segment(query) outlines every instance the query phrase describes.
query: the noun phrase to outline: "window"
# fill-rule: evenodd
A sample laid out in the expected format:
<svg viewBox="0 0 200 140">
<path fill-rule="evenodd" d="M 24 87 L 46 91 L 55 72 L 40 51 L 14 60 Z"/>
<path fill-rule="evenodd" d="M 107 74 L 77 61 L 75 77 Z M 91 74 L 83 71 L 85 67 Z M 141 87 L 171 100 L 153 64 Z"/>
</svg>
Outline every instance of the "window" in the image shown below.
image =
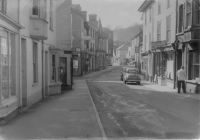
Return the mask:
<svg viewBox="0 0 200 140">
<path fill-rule="evenodd" d="M 161 22 L 159 20 L 157 23 L 157 41 L 161 41 Z"/>
<path fill-rule="evenodd" d="M 4 14 L 6 14 L 7 1 L 5 0 L 0 0 L 0 12 Z"/>
<path fill-rule="evenodd" d="M 149 15 L 149 20 L 151 23 L 152 17 L 152 8 L 150 6 Z"/>
<path fill-rule="evenodd" d="M 194 0 L 194 14 L 193 21 L 194 19 L 194 24 L 200 24 L 200 0 Z"/>
<path fill-rule="evenodd" d="M 145 11 L 145 26 L 147 22 L 147 13 Z"/>
<path fill-rule="evenodd" d="M 183 4 L 179 6 L 179 20 L 178 31 L 179 33 L 183 31 L 183 20 L 184 22 L 183 18 L 184 14 L 183 8 Z"/>
<path fill-rule="evenodd" d="M 171 41 L 171 15 L 170 15 L 166 17 L 166 39 L 168 43 Z"/>
<path fill-rule="evenodd" d="M 191 0 L 187 0 L 186 3 L 186 24 L 185 28 L 189 28 L 187 27 L 191 26 L 192 22 L 192 4 Z"/>
<path fill-rule="evenodd" d="M 162 0 L 158 0 L 158 15 L 162 14 L 161 13 L 161 5 L 160 1 Z"/>
<path fill-rule="evenodd" d="M 50 14 L 49 18 L 51 19 L 49 19 L 50 25 L 49 23 L 50 27 L 49 25 L 50 30 L 53 30 L 53 0 L 50 0 L 50 8 L 49 13 L 50 11 L 49 15 Z"/>
<path fill-rule="evenodd" d="M 0 55 L 1 59 L 0 64 L 0 100 L 3 100 L 8 99 L 12 96 L 14 96 L 16 95 L 15 82 L 16 84 L 15 78 L 16 74 L 15 61 L 16 61 L 15 56 L 15 34 L 11 33 L 10 32 L 3 29 L 1 30 L 0 28 Z"/>
<path fill-rule="evenodd" d="M 151 48 L 151 32 L 149 35 L 149 51 Z"/>
<path fill-rule="evenodd" d="M 146 34 L 144 37 L 144 51 L 146 51 Z"/>
<path fill-rule="evenodd" d="M 52 67 L 51 71 L 52 69 L 51 75 L 51 79 L 52 81 L 56 81 L 56 59 L 54 53 L 52 56 Z"/>
<path fill-rule="evenodd" d="M 39 16 L 39 0 L 33 0 L 33 4 L 32 13 L 34 15 Z"/>
<path fill-rule="evenodd" d="M 33 42 L 33 83 L 37 83 L 38 81 L 38 44 L 35 42 Z"/>
<path fill-rule="evenodd" d="M 200 77 L 200 52 L 198 51 L 193 51 L 189 52 L 189 66 L 190 64 L 189 69 L 188 75 L 189 74 L 188 76 L 189 80 L 195 80 L 195 79 Z"/>
<path fill-rule="evenodd" d="M 167 8 L 170 8 L 170 0 L 167 0 Z"/>
<path fill-rule="evenodd" d="M 43 19 L 46 19 L 47 15 L 47 6 L 46 8 L 47 4 L 47 0 L 33 0 L 33 2 L 32 15 L 37 16 Z"/>
</svg>

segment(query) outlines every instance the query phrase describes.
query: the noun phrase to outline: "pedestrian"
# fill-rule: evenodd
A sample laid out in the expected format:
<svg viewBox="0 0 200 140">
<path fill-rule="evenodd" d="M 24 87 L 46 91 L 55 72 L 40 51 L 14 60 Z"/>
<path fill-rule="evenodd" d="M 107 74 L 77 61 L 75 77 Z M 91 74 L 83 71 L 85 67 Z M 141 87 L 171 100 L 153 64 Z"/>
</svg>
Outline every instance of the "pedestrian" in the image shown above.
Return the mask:
<svg viewBox="0 0 200 140">
<path fill-rule="evenodd" d="M 185 82 L 186 78 L 186 73 L 184 69 L 184 66 L 180 66 L 182 67 L 177 71 L 177 76 L 178 80 L 177 78 L 178 84 L 178 92 L 179 94 L 182 86 L 182 88 L 183 93 L 186 93 L 186 86 Z"/>
</svg>

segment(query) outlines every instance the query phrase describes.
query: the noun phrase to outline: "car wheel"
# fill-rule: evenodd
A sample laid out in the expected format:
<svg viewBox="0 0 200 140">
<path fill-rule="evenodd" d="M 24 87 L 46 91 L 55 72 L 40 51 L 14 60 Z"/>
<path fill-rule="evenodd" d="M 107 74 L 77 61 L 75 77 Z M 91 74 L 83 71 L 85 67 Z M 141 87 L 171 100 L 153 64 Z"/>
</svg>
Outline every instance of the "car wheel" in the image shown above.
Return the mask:
<svg viewBox="0 0 200 140">
<path fill-rule="evenodd" d="M 142 83 L 138 82 L 137 81 L 137 85 L 140 85 Z"/>
</svg>

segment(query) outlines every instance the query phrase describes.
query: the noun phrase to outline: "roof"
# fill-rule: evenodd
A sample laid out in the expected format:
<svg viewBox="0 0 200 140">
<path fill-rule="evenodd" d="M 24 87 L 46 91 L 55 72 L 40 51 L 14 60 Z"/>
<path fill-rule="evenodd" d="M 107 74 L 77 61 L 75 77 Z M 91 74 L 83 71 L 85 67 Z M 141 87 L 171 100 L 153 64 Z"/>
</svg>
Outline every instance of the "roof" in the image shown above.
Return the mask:
<svg viewBox="0 0 200 140">
<path fill-rule="evenodd" d="M 139 8 L 138 11 L 140 12 L 144 12 L 154 1 L 155 0 L 145 0 Z"/>
</svg>

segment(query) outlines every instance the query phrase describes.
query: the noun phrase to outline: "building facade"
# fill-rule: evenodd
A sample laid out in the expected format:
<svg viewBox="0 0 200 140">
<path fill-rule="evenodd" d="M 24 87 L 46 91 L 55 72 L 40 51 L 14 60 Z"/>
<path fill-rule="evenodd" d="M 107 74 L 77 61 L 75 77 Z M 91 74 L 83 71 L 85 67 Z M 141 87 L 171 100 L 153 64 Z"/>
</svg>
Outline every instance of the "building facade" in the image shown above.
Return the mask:
<svg viewBox="0 0 200 140">
<path fill-rule="evenodd" d="M 0 118 L 6 117 L 9 114 L 18 108 L 21 104 L 20 91 L 21 93 L 20 82 L 20 74 L 21 76 L 20 69 L 20 29 L 22 29 L 22 25 L 20 24 L 19 17 L 19 1 L 3 0 L 1 0 L 0 3 L 0 61 L 0 113 Z"/>
<path fill-rule="evenodd" d="M 132 39 L 131 43 L 132 41 L 131 46 L 131 57 L 132 61 L 139 70 L 141 73 L 141 68 L 143 72 L 144 74 L 145 72 L 145 71 L 142 66 L 141 63 L 142 65 L 141 60 L 141 51 L 142 45 L 143 39 L 142 41 L 143 33 L 142 28 L 138 34 L 136 34 L 136 36 Z"/>
<path fill-rule="evenodd" d="M 71 11 L 72 5 L 72 0 L 65 0 L 65 1 L 61 3 L 57 3 L 56 14 L 56 45 L 55 47 L 51 47 L 51 58 L 50 60 L 54 61 L 54 60 L 57 56 L 58 62 L 58 79 L 61 83 L 61 89 L 63 90 L 72 88 L 73 78 L 72 79 L 73 71 L 73 65 L 72 54 L 72 15 Z M 54 64 L 54 63 L 51 63 L 52 68 L 53 70 Z M 53 78 L 54 77 L 52 74 L 52 81 L 54 81 Z"/>
<path fill-rule="evenodd" d="M 200 33 L 199 35 L 200 28 L 199 30 L 200 24 L 200 11 L 199 13 L 200 7 L 200 2 L 197 0 L 177 0 L 177 22 L 176 35 L 177 39 L 175 44 L 176 56 L 176 63 L 175 68 L 176 70 L 180 69 L 180 68 L 182 64 L 185 68 L 187 75 L 187 79 L 186 83 L 187 87 L 187 92 L 194 92 L 199 93 L 200 73 Z"/>
<path fill-rule="evenodd" d="M 71 75 L 70 70 L 66 75 L 65 71 L 67 66 L 65 60 L 60 58 L 68 57 L 65 54 L 69 52 L 60 48 L 59 39 L 57 42 L 56 30 L 57 32 L 56 19 L 56 8 L 65 1 L 59 1 L 59 2 L 52 0 L 18 0 L 14 1 L 10 0 L 0 0 L 0 58 L 1 59 L 0 66 L 0 92 L 1 96 L 0 101 L 0 118 L 5 117 L 19 108 L 30 106 L 47 97 L 52 94 L 61 94 L 62 87 L 65 86 L 64 80 L 68 82 L 71 87 L 71 79 L 69 75 Z M 70 6 L 70 3 L 66 4 Z"/>
<path fill-rule="evenodd" d="M 176 20 L 176 1 L 168 0 L 162 0 L 164 1 L 156 0 L 145 0 L 142 4 L 138 10 L 143 13 L 143 37 L 142 58 L 143 64 L 146 71 L 146 77 L 151 81 L 153 81 L 157 76 L 158 78 L 158 84 L 162 85 L 166 85 L 168 80 L 170 82 L 173 87 L 174 73 L 174 54 L 173 43 L 175 42 Z"/>
<path fill-rule="evenodd" d="M 83 60 L 84 55 L 83 53 L 84 45 L 83 34 L 85 29 L 84 28 L 84 24 L 86 16 L 84 11 L 82 11 L 81 6 L 77 4 L 73 4 L 72 7 L 72 43 L 73 61 L 73 75 L 75 76 L 79 76 L 83 75 L 83 69 L 82 64 L 84 60 Z"/>
</svg>

